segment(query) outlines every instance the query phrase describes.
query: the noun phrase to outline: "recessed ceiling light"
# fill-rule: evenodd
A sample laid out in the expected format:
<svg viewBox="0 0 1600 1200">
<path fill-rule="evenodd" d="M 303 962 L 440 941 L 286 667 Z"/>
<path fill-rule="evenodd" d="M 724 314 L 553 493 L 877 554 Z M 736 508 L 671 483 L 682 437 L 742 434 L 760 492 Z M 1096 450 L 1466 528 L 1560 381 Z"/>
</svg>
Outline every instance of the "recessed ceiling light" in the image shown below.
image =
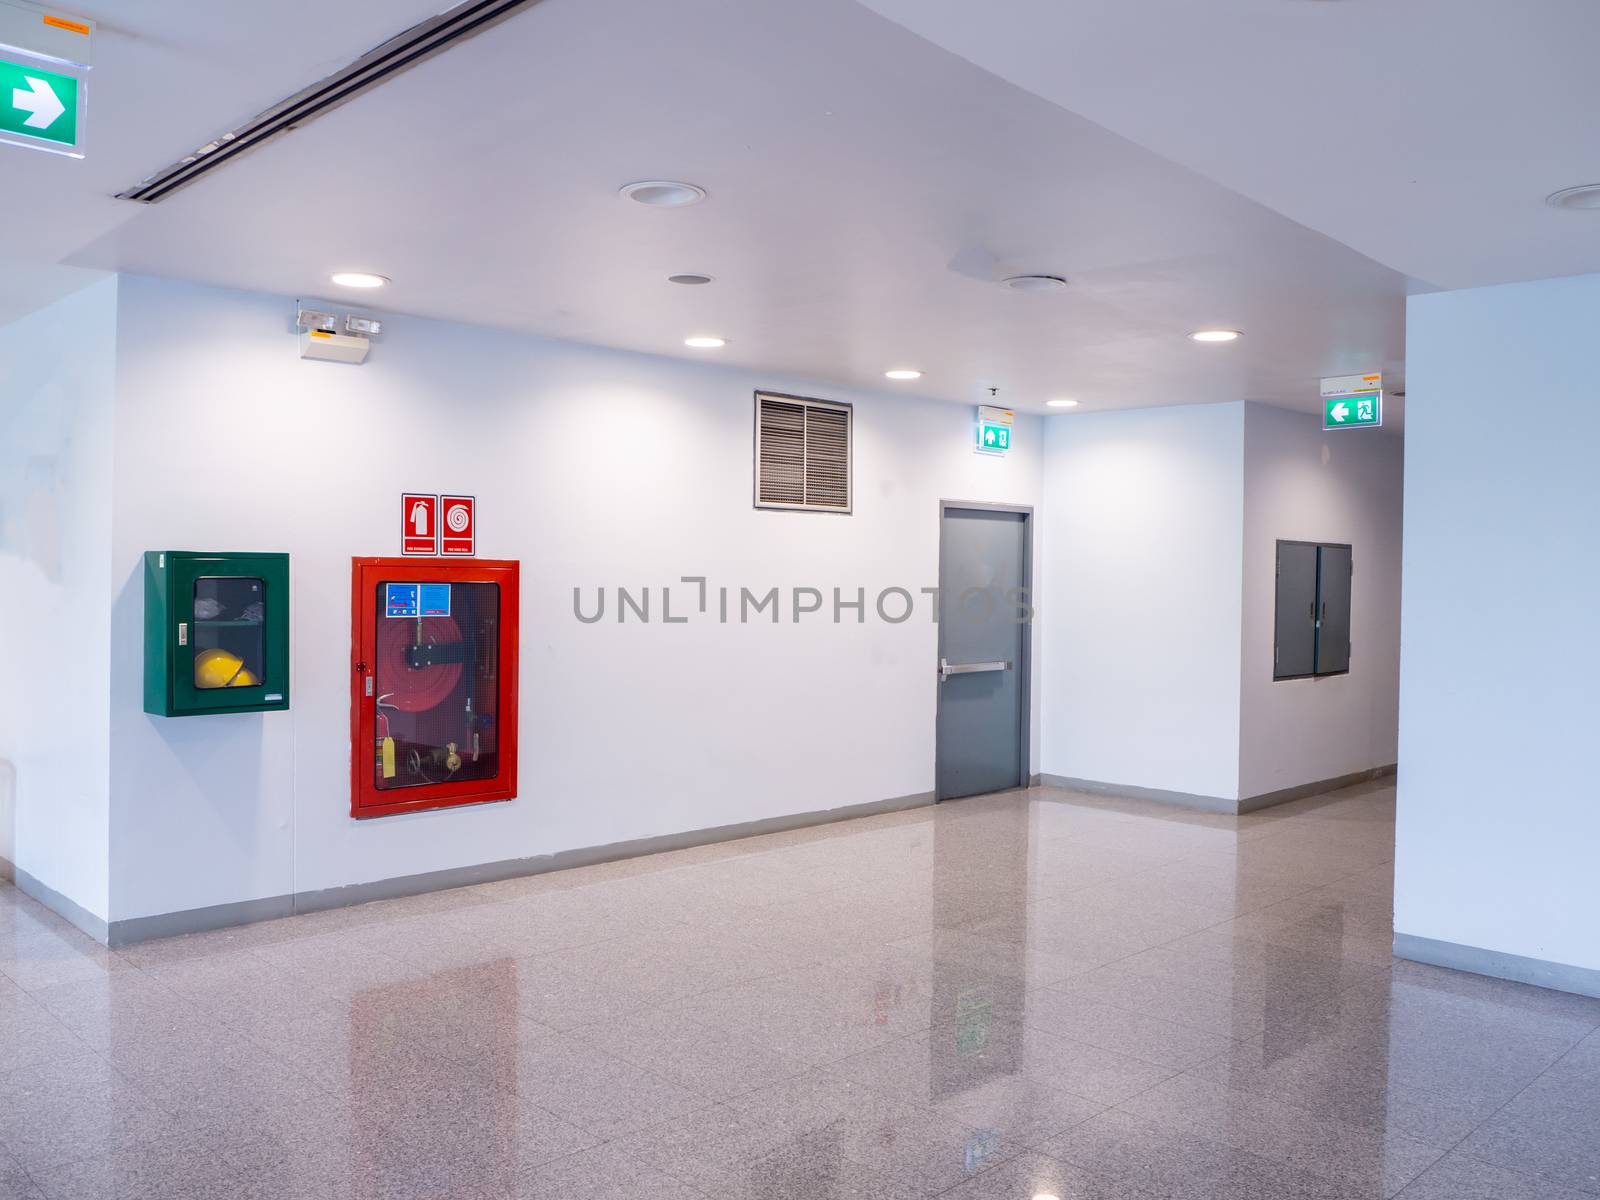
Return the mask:
<svg viewBox="0 0 1600 1200">
<path fill-rule="evenodd" d="M 1207 329 L 1194 332 L 1190 336 L 1193 341 L 1205 343 L 1222 343 L 1237 340 L 1241 335 L 1241 331 L 1226 329 Z"/>
<path fill-rule="evenodd" d="M 338 286 L 366 289 L 379 288 L 391 282 L 386 276 L 364 272 L 338 272 L 331 275 L 331 281 Z"/>
<path fill-rule="evenodd" d="M 1044 292 L 1060 290 L 1067 286 L 1067 281 L 1061 277 L 1050 275 L 1017 275 L 1001 280 L 1002 286 L 1012 290 L 1027 292 Z"/>
<path fill-rule="evenodd" d="M 1546 198 L 1546 203 L 1555 208 L 1570 210 L 1600 210 L 1600 183 L 1567 188 L 1556 192 Z"/>
<path fill-rule="evenodd" d="M 1051 399 L 1046 402 L 1047 407 L 1058 408 L 1070 408 L 1078 406 L 1079 400 L 1062 398 L 1060 399 Z"/>
<path fill-rule="evenodd" d="M 922 371 L 908 368 L 898 368 L 885 371 L 885 376 L 890 379 L 902 381 L 919 379 L 922 375 Z"/>
<path fill-rule="evenodd" d="M 714 281 L 712 276 L 699 273 L 684 273 L 667 276 L 668 281 L 675 284 L 694 286 L 708 284 Z"/>
<path fill-rule="evenodd" d="M 685 339 L 684 343 L 687 347 L 701 349 L 721 348 L 726 345 L 726 340 L 720 337 L 712 336 L 692 336 Z"/>
<path fill-rule="evenodd" d="M 629 184 L 620 189 L 620 196 L 648 206 L 659 207 L 682 207 L 697 203 L 705 199 L 707 194 L 704 189 L 689 183 L 659 180 L 649 180 Z"/>
</svg>

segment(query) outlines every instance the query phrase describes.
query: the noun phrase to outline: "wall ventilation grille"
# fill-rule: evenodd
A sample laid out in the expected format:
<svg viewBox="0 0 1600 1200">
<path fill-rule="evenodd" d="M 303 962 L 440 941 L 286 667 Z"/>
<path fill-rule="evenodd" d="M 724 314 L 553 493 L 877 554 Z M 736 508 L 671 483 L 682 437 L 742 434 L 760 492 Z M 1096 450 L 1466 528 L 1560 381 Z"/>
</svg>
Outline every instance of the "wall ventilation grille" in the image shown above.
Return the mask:
<svg viewBox="0 0 1600 1200">
<path fill-rule="evenodd" d="M 272 139 L 332 110 L 397 74 L 533 4 L 540 0 L 469 0 L 386 41 L 345 68 L 264 111 L 241 126 L 221 136 L 131 188 L 117 194 L 117 198 L 147 203 L 158 202 L 213 170 Z"/>
<path fill-rule="evenodd" d="M 850 513 L 851 509 L 851 458 L 852 410 L 849 405 L 811 399 L 758 393 L 756 397 L 755 506 L 766 508 Z"/>
</svg>

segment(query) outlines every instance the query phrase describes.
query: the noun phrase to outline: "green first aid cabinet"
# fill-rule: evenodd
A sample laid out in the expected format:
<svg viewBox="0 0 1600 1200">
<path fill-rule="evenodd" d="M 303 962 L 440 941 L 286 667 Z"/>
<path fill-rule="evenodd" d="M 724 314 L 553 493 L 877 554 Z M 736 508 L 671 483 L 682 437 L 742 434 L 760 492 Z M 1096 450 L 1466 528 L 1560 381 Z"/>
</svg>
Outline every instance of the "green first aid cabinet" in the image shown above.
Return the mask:
<svg viewBox="0 0 1600 1200">
<path fill-rule="evenodd" d="M 164 717 L 286 710 L 289 706 L 289 563 L 288 554 L 210 553 L 154 550 L 145 554 L 145 712 Z"/>
</svg>

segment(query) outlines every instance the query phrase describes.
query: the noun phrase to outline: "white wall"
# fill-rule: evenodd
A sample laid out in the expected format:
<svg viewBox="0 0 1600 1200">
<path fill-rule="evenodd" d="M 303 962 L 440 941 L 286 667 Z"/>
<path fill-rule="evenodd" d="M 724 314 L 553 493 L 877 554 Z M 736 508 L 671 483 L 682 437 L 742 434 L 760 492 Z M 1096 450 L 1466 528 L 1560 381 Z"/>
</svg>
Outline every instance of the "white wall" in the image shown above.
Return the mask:
<svg viewBox="0 0 1600 1200">
<path fill-rule="evenodd" d="M 402 318 L 360 369 L 299 361 L 289 300 L 124 277 L 5 330 L 5 547 L 0 566 L 7 616 L 46 635 L 7 643 L 0 689 L 0 760 L 14 771 L 18 863 L 95 914 L 120 920 L 928 792 L 932 788 L 935 631 L 925 607 L 911 624 L 833 624 L 825 614 L 780 624 L 582 625 L 572 614 L 572 588 L 653 588 L 675 583 L 677 612 L 694 598 L 680 576 L 707 575 L 713 587 L 918 588 L 936 583 L 939 498 L 1013 502 L 1037 506 L 1034 770 L 1227 799 L 1386 762 L 1381 678 L 1365 691 L 1324 681 L 1290 704 L 1253 682 L 1270 668 L 1270 549 L 1275 536 L 1350 540 L 1358 545 L 1358 581 L 1393 558 L 1377 527 L 1399 448 L 1388 437 L 1328 446 L 1305 419 L 1241 404 L 1021 419 L 1017 450 L 1003 460 L 971 453 L 971 408 Z M 404 490 L 471 491 L 480 497 L 480 553 L 524 562 L 521 797 L 510 804 L 355 822 L 348 817 L 349 559 L 396 552 L 396 497 Z M 151 549 L 284 549 L 294 557 L 293 709 L 288 713 L 167 720 L 142 713 L 142 552 Z M 856 403 L 855 515 L 761 513 L 750 508 L 750 393 L 760 386 Z M 1303 735 L 1331 718 L 1341 724 L 1336 746 Z M 1304 520 L 1332 503 L 1344 525 Z M 1357 658 L 1368 646 L 1358 587 Z"/>
<path fill-rule="evenodd" d="M 1409 302 L 1405 563 L 1396 888 L 1396 932 L 1590 969 L 1600 969 L 1600 796 L 1596 760 L 1600 737 L 1600 638 L 1595 637 L 1600 610 L 1600 397 L 1599 274 L 1580 277 L 1416 297 Z"/>
<path fill-rule="evenodd" d="M 816 617 L 779 625 L 581 625 L 572 614 L 573 587 L 659 586 L 701 574 L 715 587 L 917 588 L 936 584 L 939 498 L 1037 503 L 1042 422 L 1021 417 L 1016 450 L 1002 460 L 971 452 L 973 409 L 399 317 L 361 368 L 299 361 L 290 300 L 126 277 L 119 334 L 112 666 L 112 907 L 118 920 L 903 796 L 932 790 L 936 632 L 925 608 L 908 624 L 838 624 Z M 519 558 L 523 568 L 520 798 L 506 804 L 356 822 L 348 817 L 350 557 L 398 553 L 397 498 L 403 490 L 461 490 L 479 497 L 481 556 Z M 293 555 L 293 708 L 287 713 L 165 720 L 141 712 L 142 552 L 152 549 L 285 550 Z M 854 516 L 756 512 L 751 506 L 751 396 L 758 386 L 855 402 Z M 673 608 L 683 612 L 692 593 L 681 584 Z"/>
<path fill-rule="evenodd" d="M 110 650 L 112 397 L 117 281 L 108 279 L 0 330 L 0 656 L 0 856 L 102 920 L 107 916 L 108 730 L 106 667 Z"/>
<path fill-rule="evenodd" d="M 1042 574 L 1048 598 L 1041 636 L 1044 689 L 1043 773 L 1232 800 L 1238 798 L 1244 404 L 1068 414 L 1046 422 Z"/>
<path fill-rule="evenodd" d="M 1244 571 L 1240 767 L 1240 795 L 1249 797 L 1393 764 L 1396 760 L 1399 665 L 1402 483 L 1404 442 L 1395 434 L 1370 430 L 1325 433 L 1315 416 L 1252 403 L 1244 406 Z M 1352 544 L 1352 660 L 1348 675 L 1273 682 L 1276 543 L 1279 539 Z"/>
</svg>

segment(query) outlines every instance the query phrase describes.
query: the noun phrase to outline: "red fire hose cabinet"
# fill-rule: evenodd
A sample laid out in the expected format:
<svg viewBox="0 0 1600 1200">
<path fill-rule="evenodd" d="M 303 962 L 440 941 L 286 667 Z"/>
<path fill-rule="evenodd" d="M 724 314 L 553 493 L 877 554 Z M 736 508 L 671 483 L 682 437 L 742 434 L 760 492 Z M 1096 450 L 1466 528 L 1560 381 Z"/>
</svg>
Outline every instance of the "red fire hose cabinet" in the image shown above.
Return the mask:
<svg viewBox="0 0 1600 1200">
<path fill-rule="evenodd" d="M 352 664 L 352 816 L 360 818 L 511 799 L 517 787 L 518 607 L 519 563 L 512 561 L 437 562 L 406 558 L 353 559 Z"/>
</svg>

